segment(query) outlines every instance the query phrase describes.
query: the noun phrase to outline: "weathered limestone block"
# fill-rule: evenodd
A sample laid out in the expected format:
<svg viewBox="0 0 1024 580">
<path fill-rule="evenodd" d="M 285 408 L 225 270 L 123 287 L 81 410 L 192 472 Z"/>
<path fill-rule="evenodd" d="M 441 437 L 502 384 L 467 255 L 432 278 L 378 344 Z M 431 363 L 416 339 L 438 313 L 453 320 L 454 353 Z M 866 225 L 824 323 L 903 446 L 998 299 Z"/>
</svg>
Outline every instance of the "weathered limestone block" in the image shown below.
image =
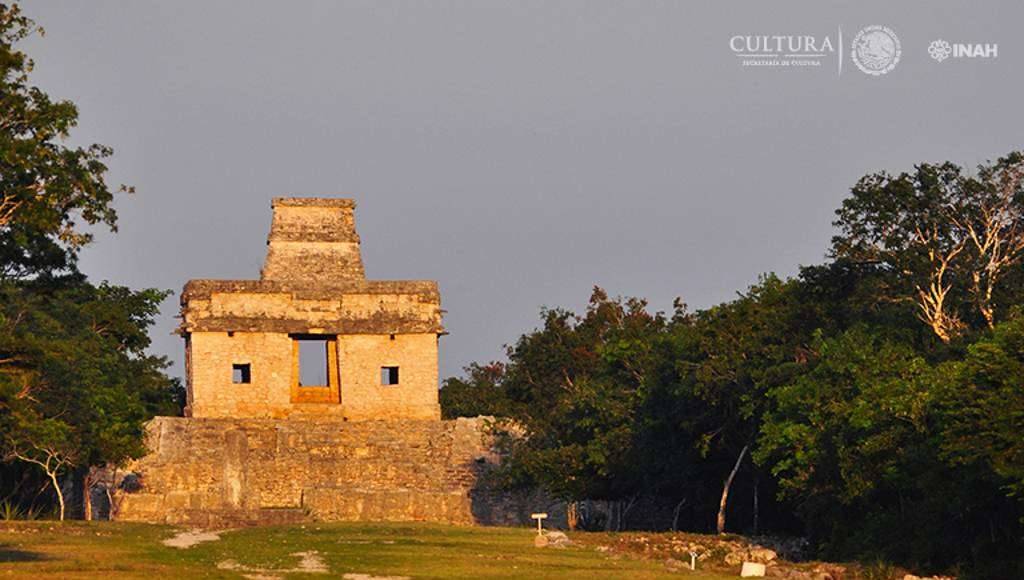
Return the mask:
<svg viewBox="0 0 1024 580">
<path fill-rule="evenodd" d="M 742 577 L 764 577 L 766 572 L 766 564 L 749 562 L 743 562 L 740 575 Z"/>
<path fill-rule="evenodd" d="M 354 200 L 315 198 L 275 198 L 272 204 L 274 214 L 268 242 L 268 253 L 261 277 L 270 280 L 288 280 L 292 279 L 313 280 L 362 279 L 364 275 L 359 248 L 359 238 L 356 232 L 353 213 L 355 206 Z"/>
</svg>

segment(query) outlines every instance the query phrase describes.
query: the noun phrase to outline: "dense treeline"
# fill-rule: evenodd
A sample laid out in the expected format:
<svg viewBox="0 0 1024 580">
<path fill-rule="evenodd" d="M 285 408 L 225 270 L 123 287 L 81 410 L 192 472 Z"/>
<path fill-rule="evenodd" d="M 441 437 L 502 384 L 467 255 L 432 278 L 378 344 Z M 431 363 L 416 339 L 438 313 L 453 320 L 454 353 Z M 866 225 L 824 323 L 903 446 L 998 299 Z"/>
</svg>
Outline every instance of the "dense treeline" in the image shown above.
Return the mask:
<svg viewBox="0 0 1024 580">
<path fill-rule="evenodd" d="M 652 496 L 675 508 L 677 525 L 693 530 L 770 531 L 807 535 L 821 558 L 878 559 L 933 571 L 956 570 L 979 577 L 1024 577 L 1024 314 L 1018 308 L 1024 298 L 1024 193 L 1020 186 L 1024 157 L 1015 153 L 969 172 L 950 163 L 920 165 L 903 175 L 871 174 L 859 181 L 837 212 L 836 231 L 826 264 L 804 268 L 788 281 L 769 275 L 732 301 L 694 313 L 678 302 L 672 314 L 651 313 L 642 299 L 613 299 L 597 288 L 582 314 L 556 309 L 541 311 L 542 325 L 507 348 L 507 361 L 467 367 L 465 376 L 447 379 L 440 394 L 446 417 L 483 414 L 512 418 L 516 435 L 502 438 L 510 456 L 502 473 L 510 486 L 538 485 L 571 502 L 587 499 L 629 503 Z"/>
<path fill-rule="evenodd" d="M 67 495 L 89 498 L 79 491 L 112 478 L 112 469 L 143 452 L 142 424 L 156 413 L 175 414 L 181 394 L 179 384 L 165 375 L 166 360 L 146 354 L 149 343 L 148 330 L 166 293 L 155 289 L 137 291 L 105 283 L 94 285 L 77 268 L 78 251 L 91 240 L 88 225 L 116 228 L 117 216 L 111 204 L 119 190 L 108 187 L 104 161 L 112 152 L 104 146 L 72 147 L 65 142 L 77 121 L 77 110 L 71 101 L 56 101 L 28 82 L 33 62 L 14 45 L 38 29 L 17 7 L 0 4 L 0 461 L 0 517 L 15 517 L 51 511 L 63 520 L 69 507 L 89 507 L 67 505 Z"/>
</svg>

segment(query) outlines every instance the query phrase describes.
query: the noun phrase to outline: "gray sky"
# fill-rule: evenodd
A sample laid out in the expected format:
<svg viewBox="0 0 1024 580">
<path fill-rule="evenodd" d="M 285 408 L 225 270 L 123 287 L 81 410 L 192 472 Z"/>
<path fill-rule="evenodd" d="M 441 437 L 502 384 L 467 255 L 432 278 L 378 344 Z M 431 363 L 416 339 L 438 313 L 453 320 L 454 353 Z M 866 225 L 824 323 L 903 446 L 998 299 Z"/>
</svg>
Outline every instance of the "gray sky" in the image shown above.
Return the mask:
<svg viewBox="0 0 1024 580">
<path fill-rule="evenodd" d="M 541 305 L 581 308 L 595 283 L 615 294 L 647 296 L 655 309 L 669 309 L 676 295 L 698 309 L 729 299 L 767 270 L 791 276 L 800 264 L 821 263 L 831 235 L 832 212 L 858 177 L 873 170 L 902 170 L 919 161 L 951 160 L 971 165 L 1024 146 L 1020 32 L 1024 6 L 1021 2 L 613 2 L 28 2 L 24 10 L 48 31 L 25 45 L 38 64 L 33 80 L 52 95 L 77 102 L 82 120 L 74 140 L 114 146 L 111 182 L 136 185 L 138 194 L 118 201 L 122 230 L 101 237 L 84 255 L 82 266 L 95 279 L 178 290 L 190 278 L 255 278 L 263 261 L 272 196 L 338 194 L 358 199 L 357 221 L 368 277 L 438 279 L 450 335 L 442 341 L 441 376 L 457 373 L 464 364 L 500 357 L 503 345 L 536 325 Z M 728 46 L 733 35 L 834 35 L 843 30 L 843 74 L 836 75 L 836 55 L 827 56 L 821 68 L 744 68 Z M 889 26 L 902 42 L 902 59 L 892 72 L 876 78 L 859 72 L 849 58 L 850 39 L 871 23 Z M 998 43 L 998 58 L 932 61 L 925 49 L 938 37 L 952 42 Z M 174 373 L 181 375 L 181 342 L 173 335 L 178 296 L 168 300 L 154 333 L 154 350 L 175 359 Z"/>
</svg>

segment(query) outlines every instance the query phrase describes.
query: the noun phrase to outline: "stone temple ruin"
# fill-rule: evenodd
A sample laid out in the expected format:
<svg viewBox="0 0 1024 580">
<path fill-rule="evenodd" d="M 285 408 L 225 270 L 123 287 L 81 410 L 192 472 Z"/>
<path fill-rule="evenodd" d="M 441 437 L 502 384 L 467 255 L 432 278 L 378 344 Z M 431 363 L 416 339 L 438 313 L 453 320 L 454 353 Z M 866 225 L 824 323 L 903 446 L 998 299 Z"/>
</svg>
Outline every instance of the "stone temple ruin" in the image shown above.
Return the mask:
<svg viewBox="0 0 1024 580">
<path fill-rule="evenodd" d="M 128 466 L 138 483 L 123 495 L 116 509 L 118 519 L 211 526 L 318 520 L 415 520 L 457 523 L 528 523 L 530 512 L 547 506 L 540 499 L 488 490 L 485 475 L 498 459 L 490 446 L 482 418 L 441 421 L 438 400 L 438 338 L 445 333 L 436 281 L 374 281 L 365 279 L 352 200 L 327 198 L 275 198 L 266 260 L 259 280 L 191 280 L 182 291 L 180 334 L 185 338 L 187 395 L 185 417 L 157 417 L 147 426 L 148 455 Z"/>
<path fill-rule="evenodd" d="M 438 392 L 438 339 L 444 333 L 437 282 L 430 281 L 369 281 L 365 277 L 354 220 L 354 201 L 345 199 L 279 198 L 273 201 L 273 217 L 265 263 L 259 280 L 190 280 L 183 290 L 180 334 L 185 338 L 188 403 L 185 415 L 198 418 L 282 418 L 294 416 L 313 416 L 343 419 L 439 419 Z"/>
</svg>

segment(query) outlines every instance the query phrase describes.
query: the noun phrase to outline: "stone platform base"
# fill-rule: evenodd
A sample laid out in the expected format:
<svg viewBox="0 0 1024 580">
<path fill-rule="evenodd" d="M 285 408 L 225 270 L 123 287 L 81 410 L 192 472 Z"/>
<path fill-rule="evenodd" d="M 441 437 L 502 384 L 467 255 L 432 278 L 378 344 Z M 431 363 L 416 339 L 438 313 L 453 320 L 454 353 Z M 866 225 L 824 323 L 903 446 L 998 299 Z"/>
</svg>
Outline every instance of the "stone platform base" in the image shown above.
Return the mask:
<svg viewBox="0 0 1024 580">
<path fill-rule="evenodd" d="M 156 417 L 147 427 L 149 454 L 127 468 L 139 477 L 137 489 L 123 493 L 117 519 L 214 527 L 287 523 L 306 521 L 425 521 L 458 524 L 528 525 L 530 512 L 545 511 L 554 516 L 554 525 L 565 511 L 542 494 L 511 494 L 488 489 L 485 476 L 497 460 L 485 435 L 484 419 L 329 422 L 290 420 L 239 420 Z"/>
</svg>

